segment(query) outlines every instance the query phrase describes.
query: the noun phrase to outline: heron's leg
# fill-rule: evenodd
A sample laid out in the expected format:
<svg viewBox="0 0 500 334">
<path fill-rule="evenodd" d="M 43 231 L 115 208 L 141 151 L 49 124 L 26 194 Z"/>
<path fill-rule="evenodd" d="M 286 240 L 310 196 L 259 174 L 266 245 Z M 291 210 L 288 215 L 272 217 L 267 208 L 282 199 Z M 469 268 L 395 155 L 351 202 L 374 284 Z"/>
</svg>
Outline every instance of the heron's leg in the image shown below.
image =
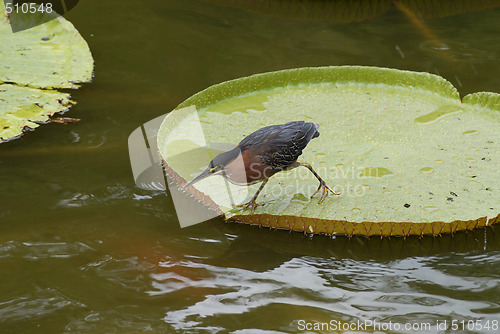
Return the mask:
<svg viewBox="0 0 500 334">
<path fill-rule="evenodd" d="M 252 215 L 256 206 L 261 206 L 264 204 L 257 204 L 255 201 L 259 194 L 267 183 L 269 179 L 265 179 L 261 185 L 256 193 L 249 202 L 243 204 L 237 205 L 235 206 L 238 207 L 243 207 L 243 211 L 247 210 L 250 206 Z"/>
<path fill-rule="evenodd" d="M 307 162 L 297 162 L 297 166 L 303 166 L 308 168 L 319 181 L 321 183 L 315 193 L 311 196 L 311 198 L 321 191 L 322 191 L 322 195 L 320 200 L 319 203 L 322 203 L 327 194 L 328 191 L 330 191 L 335 195 L 339 195 L 342 193 L 338 193 L 332 190 L 326 183 L 316 172 L 311 165 Z"/>
</svg>

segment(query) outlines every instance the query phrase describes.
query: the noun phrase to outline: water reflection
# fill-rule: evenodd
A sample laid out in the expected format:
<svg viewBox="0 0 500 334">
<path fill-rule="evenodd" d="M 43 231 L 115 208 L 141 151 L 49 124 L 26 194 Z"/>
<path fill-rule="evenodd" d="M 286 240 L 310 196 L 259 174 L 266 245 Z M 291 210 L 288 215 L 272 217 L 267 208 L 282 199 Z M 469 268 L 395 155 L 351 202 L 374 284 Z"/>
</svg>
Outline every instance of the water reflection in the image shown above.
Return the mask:
<svg viewBox="0 0 500 334">
<path fill-rule="evenodd" d="M 194 301 L 168 311 L 163 319 L 177 329 L 209 330 L 216 319 L 247 319 L 250 315 L 271 317 L 277 320 L 274 325 L 267 324 L 267 329 L 279 329 L 294 332 L 297 328 L 299 319 L 307 318 L 311 321 L 328 321 L 336 319 L 346 322 L 363 321 L 376 319 L 381 322 L 414 322 L 418 319 L 433 320 L 474 319 L 480 317 L 499 320 L 498 316 L 490 314 L 498 308 L 495 304 L 469 297 L 479 293 L 484 293 L 500 288 L 499 281 L 487 281 L 483 278 L 464 275 L 460 261 L 453 263 L 459 256 L 445 256 L 411 258 L 386 262 L 343 260 L 331 258 L 320 260 L 314 257 L 301 257 L 293 258 L 272 269 L 262 272 L 230 267 L 207 266 L 188 261 L 174 265 L 168 264 L 159 266 L 169 271 L 175 268 L 175 273 L 152 274 L 153 281 L 150 295 L 171 294 L 187 289 Z M 494 263 L 499 263 L 494 258 L 499 252 L 493 252 L 486 257 Z M 279 309 L 278 305 L 286 305 L 286 311 Z M 442 262 L 452 263 L 442 269 Z M 183 276 L 181 272 L 189 273 L 191 277 Z M 453 315 L 449 314 L 448 310 L 453 310 Z"/>
</svg>

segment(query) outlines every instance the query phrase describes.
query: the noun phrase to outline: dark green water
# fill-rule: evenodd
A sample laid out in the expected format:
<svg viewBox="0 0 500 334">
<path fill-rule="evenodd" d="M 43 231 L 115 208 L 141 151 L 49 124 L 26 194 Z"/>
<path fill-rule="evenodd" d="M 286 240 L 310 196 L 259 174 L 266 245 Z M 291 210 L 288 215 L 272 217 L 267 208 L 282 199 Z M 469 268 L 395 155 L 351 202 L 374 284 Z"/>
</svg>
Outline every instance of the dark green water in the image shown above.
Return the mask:
<svg viewBox="0 0 500 334">
<path fill-rule="evenodd" d="M 401 239 L 308 237 L 301 234 L 267 230 L 215 220 L 181 230 L 170 198 L 163 193 L 140 190 L 134 185 L 128 157 L 127 138 L 135 128 L 155 117 L 165 113 L 196 92 L 218 82 L 260 72 L 305 66 L 332 65 L 372 65 L 438 73 L 452 82 L 463 95 L 477 91 L 500 92 L 500 8 L 425 21 L 428 27 L 446 46 L 440 50 L 396 8 L 374 18 L 354 23 L 278 18 L 198 1 L 82 1 L 67 16 L 90 44 L 95 61 L 95 79 L 71 95 L 78 103 L 65 115 L 83 119 L 79 124 L 43 126 L 19 140 L 0 145 L 0 333 L 300 333 L 317 321 L 351 323 L 367 320 L 415 325 L 432 324 L 428 333 L 499 333 L 500 310 L 500 234 L 495 227 L 452 236 Z M 392 328 L 378 332 L 411 332 Z M 446 331 L 436 328 L 446 321 Z M 363 332 L 375 332 L 369 326 Z"/>
</svg>

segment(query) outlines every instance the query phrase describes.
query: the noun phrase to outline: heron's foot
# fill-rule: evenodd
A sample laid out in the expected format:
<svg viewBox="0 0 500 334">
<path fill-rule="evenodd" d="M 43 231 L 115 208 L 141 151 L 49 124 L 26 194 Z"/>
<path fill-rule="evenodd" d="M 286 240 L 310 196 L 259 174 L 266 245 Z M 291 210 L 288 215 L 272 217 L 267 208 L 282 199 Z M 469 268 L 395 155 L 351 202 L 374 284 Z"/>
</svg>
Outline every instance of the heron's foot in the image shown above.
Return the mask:
<svg viewBox="0 0 500 334">
<path fill-rule="evenodd" d="M 321 198 L 318 203 L 321 204 L 324 200 L 328 193 L 328 191 L 335 195 L 341 195 L 341 193 L 333 191 L 334 190 L 330 188 L 323 179 L 320 179 L 320 184 L 318 188 L 315 193 L 311 196 L 311 198 L 313 197 L 321 191 Z"/>
<path fill-rule="evenodd" d="M 257 203 L 255 202 L 256 198 L 252 198 L 249 202 L 243 204 L 237 205 L 234 206 L 236 207 L 240 207 L 244 208 L 240 211 L 245 211 L 249 208 L 251 207 L 251 214 L 253 214 L 256 207 L 266 205 L 263 203 Z"/>
</svg>

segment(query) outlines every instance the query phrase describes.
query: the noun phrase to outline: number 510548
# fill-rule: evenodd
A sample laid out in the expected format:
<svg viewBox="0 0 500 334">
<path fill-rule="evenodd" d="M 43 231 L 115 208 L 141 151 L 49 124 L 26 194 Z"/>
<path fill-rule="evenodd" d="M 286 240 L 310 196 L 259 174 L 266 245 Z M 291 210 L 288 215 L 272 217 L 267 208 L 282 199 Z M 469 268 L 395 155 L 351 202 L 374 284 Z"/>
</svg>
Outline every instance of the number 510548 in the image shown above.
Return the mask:
<svg viewBox="0 0 500 334">
<path fill-rule="evenodd" d="M 51 13 L 53 12 L 52 3 L 41 4 L 29 3 L 15 4 L 9 3 L 5 3 L 5 9 L 7 14 L 16 13 L 34 13 L 38 12 L 45 13 Z"/>
</svg>

